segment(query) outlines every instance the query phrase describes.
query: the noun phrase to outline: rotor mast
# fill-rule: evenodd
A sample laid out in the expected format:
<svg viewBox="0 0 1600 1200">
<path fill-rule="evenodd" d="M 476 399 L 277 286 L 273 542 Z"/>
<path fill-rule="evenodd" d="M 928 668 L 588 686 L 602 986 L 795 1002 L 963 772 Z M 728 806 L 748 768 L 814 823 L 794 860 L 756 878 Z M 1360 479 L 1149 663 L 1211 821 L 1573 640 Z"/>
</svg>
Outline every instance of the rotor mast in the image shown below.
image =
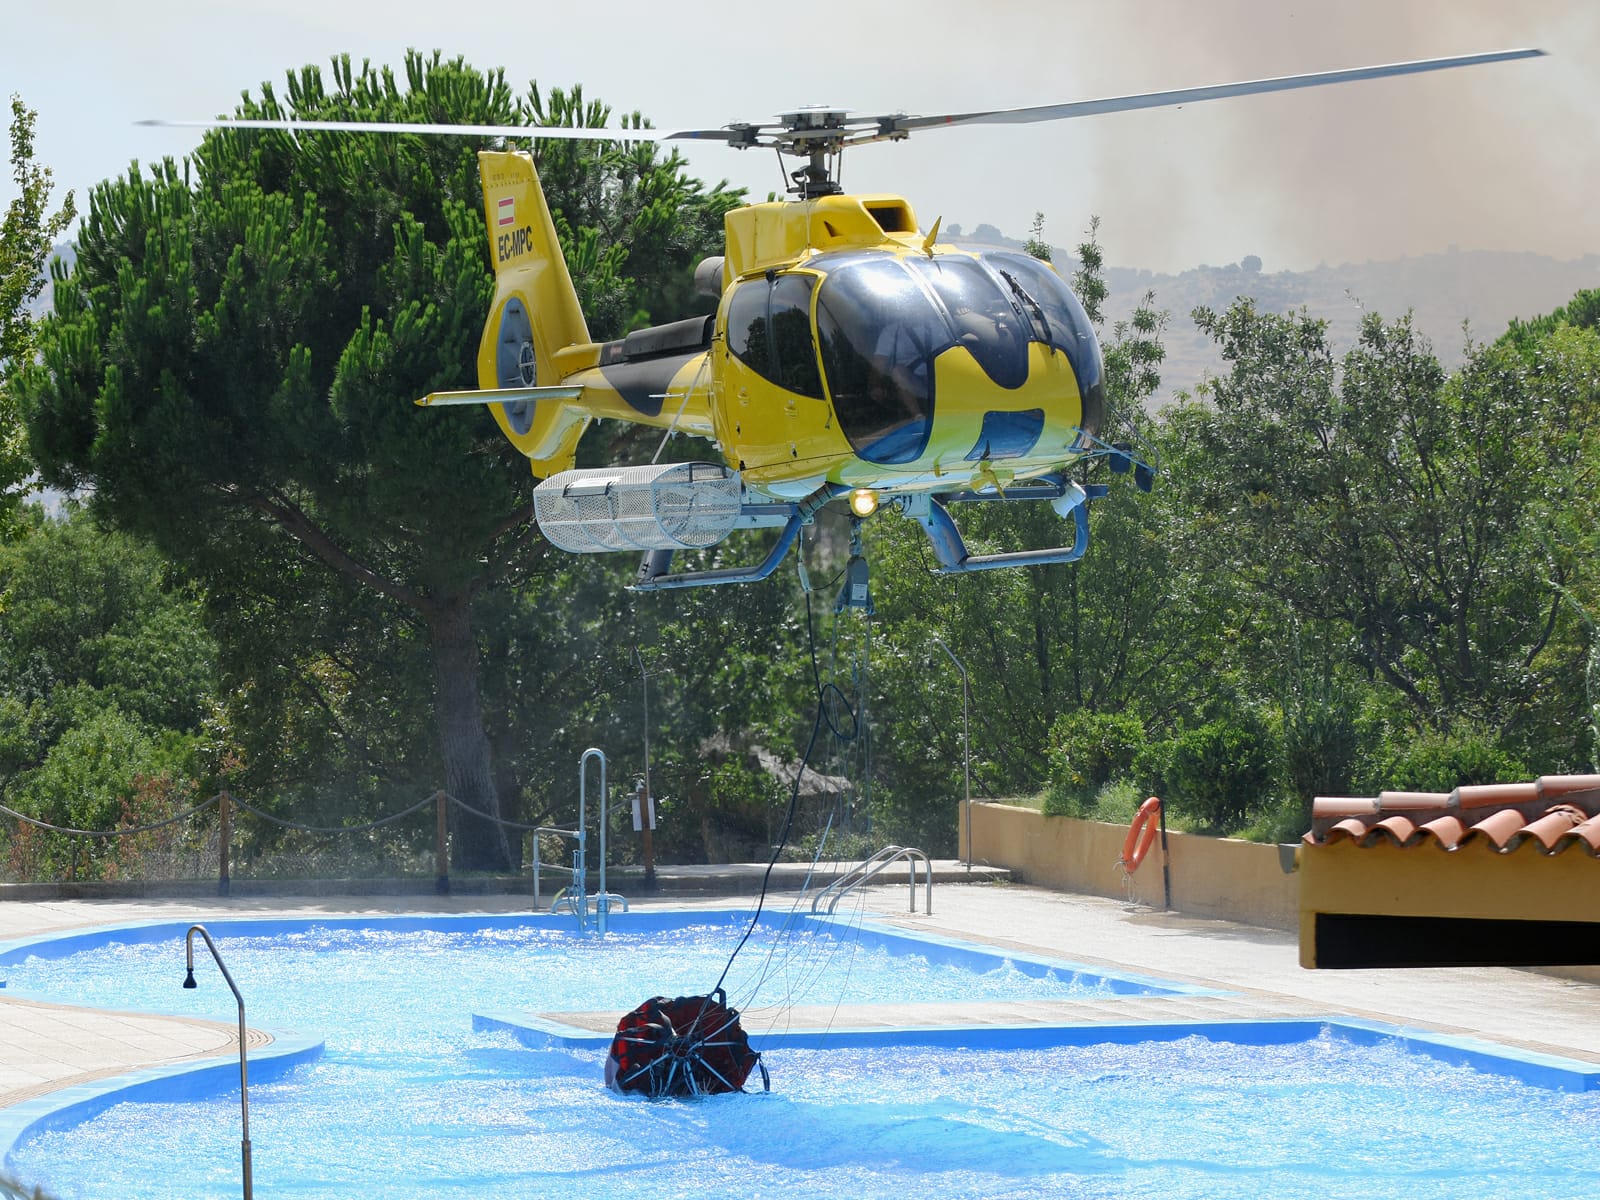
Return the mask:
<svg viewBox="0 0 1600 1200">
<path fill-rule="evenodd" d="M 837 167 L 847 131 L 849 113 L 845 110 L 828 106 L 808 106 L 777 115 L 786 136 L 778 144 L 779 151 L 808 159 L 806 165 L 788 174 L 794 183 L 788 190 L 804 201 L 841 193 L 842 188 L 837 178 Z"/>
</svg>

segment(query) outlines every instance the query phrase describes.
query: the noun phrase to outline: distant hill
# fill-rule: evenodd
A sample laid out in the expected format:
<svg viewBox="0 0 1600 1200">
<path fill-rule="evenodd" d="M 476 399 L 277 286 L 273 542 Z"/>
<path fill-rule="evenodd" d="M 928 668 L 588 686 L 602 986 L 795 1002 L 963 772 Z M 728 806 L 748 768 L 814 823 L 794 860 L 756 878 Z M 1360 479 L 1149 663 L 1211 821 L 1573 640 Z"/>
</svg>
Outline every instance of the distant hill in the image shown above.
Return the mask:
<svg viewBox="0 0 1600 1200">
<path fill-rule="evenodd" d="M 1220 267 L 1204 265 L 1173 275 L 1121 267 L 1107 267 L 1108 297 L 1105 314 L 1108 325 L 1127 319 L 1146 292 L 1153 292 L 1156 307 L 1169 313 L 1161 404 L 1180 391 L 1191 391 L 1205 374 L 1220 369 L 1215 349 L 1189 316 L 1196 307 L 1224 308 L 1239 296 L 1249 295 L 1263 309 L 1281 313 L 1302 307 L 1329 322 L 1335 347 L 1352 345 L 1363 311 L 1374 311 L 1391 320 L 1409 311 L 1447 367 L 1464 360 L 1465 324 L 1475 342 L 1497 338 L 1513 318 L 1531 318 L 1564 305 L 1578 290 L 1600 287 L 1600 254 L 1568 261 L 1522 252 L 1451 251 L 1447 253 L 1294 272 L 1266 272 L 1254 257 Z M 1024 242 L 1006 237 L 991 225 L 981 225 L 968 236 L 957 226 L 944 236 L 956 244 L 1001 246 L 1021 250 Z M 1054 261 L 1067 274 L 1076 263 L 1068 251 L 1055 248 Z M 75 247 L 67 242 L 54 249 L 70 264 L 75 258 Z M 47 311 L 51 292 L 48 283 L 34 310 Z"/>
<path fill-rule="evenodd" d="M 1168 312 L 1162 398 L 1191 389 L 1207 373 L 1221 369 L 1214 345 L 1197 329 L 1190 315 L 1196 307 L 1225 308 L 1239 296 L 1249 296 L 1264 310 L 1282 312 L 1303 308 L 1328 322 L 1335 347 L 1345 348 L 1353 344 L 1363 312 L 1372 311 L 1392 320 L 1409 311 L 1443 363 L 1453 367 L 1463 360 L 1467 336 L 1479 343 L 1497 338 L 1513 318 L 1531 318 L 1562 306 L 1579 290 L 1600 287 L 1600 255 L 1565 262 L 1534 253 L 1453 251 L 1447 253 L 1332 267 L 1324 265 L 1308 272 L 1265 272 L 1254 257 L 1221 267 L 1201 266 L 1175 275 L 1111 266 L 1104 272 L 1109 290 L 1105 314 L 1108 325 L 1127 319 L 1146 292 L 1153 292 L 1155 308 Z M 949 235 L 952 242 L 1022 248 L 1023 243 L 984 225 L 969 236 Z M 1076 267 L 1070 252 L 1055 249 L 1055 262 L 1066 274 Z"/>
</svg>

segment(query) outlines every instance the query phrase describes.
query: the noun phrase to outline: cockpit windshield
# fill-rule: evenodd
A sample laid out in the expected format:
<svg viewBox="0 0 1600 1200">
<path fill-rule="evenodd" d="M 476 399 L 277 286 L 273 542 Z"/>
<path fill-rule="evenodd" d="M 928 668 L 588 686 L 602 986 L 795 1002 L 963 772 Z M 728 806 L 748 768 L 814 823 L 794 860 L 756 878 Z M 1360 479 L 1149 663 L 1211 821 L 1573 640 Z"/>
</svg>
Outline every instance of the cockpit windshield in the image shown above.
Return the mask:
<svg viewBox="0 0 1600 1200">
<path fill-rule="evenodd" d="M 921 455 L 931 431 L 933 408 L 933 360 L 953 343 L 948 325 L 917 277 L 905 269 L 898 258 L 875 254 L 820 256 L 813 264 L 829 271 L 818 293 L 817 322 L 822 367 L 843 432 L 857 453 L 869 461 L 884 464 L 911 462 Z"/>
<path fill-rule="evenodd" d="M 943 351 L 961 345 L 998 388 L 1017 389 L 1028 381 L 1030 343 L 1049 345 L 1067 355 L 1078 379 L 1085 427 L 1098 427 L 1103 383 L 1099 347 L 1081 304 L 1054 270 L 1025 255 L 1001 251 L 921 257 L 857 251 L 816 256 L 807 263 L 808 271 L 741 283 L 729 306 L 728 348 L 759 373 L 802 395 L 820 395 L 824 378 L 842 429 L 857 454 L 871 462 L 889 465 L 916 461 L 928 443 L 936 404 L 934 362 Z M 814 294 L 818 359 L 808 354 L 809 306 Z"/>
<path fill-rule="evenodd" d="M 1060 276 L 1036 258 L 1015 252 L 995 251 L 984 253 L 980 260 L 1005 283 L 1034 324 L 1035 338 L 1065 353 L 1076 375 L 1084 407 L 1083 422 L 1086 428 L 1099 428 L 1103 403 L 1103 362 L 1098 341 L 1082 304 Z"/>
</svg>

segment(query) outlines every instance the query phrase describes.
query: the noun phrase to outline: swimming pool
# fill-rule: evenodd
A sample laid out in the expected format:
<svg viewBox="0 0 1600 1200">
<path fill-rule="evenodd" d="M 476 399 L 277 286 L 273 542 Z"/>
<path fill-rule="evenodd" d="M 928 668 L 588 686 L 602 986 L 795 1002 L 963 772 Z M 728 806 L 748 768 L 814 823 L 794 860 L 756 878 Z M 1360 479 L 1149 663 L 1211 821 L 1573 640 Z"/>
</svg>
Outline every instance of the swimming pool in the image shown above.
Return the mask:
<svg viewBox="0 0 1600 1200">
<path fill-rule="evenodd" d="M 288 932 L 306 951 L 299 967 L 264 928 L 236 940 L 211 927 L 258 1024 L 284 1023 L 328 1038 L 323 1056 L 272 1078 L 252 1064 L 252 1134 L 259 1194 L 305 1197 L 720 1196 L 1145 1196 L 1591 1196 L 1600 1186 L 1591 1148 L 1600 1142 L 1600 1092 L 1566 1094 L 1411 1053 L 1389 1030 L 1352 1023 L 1153 1029 L 994 1029 L 830 1034 L 824 1047 L 777 1031 L 758 1041 L 774 1073 L 774 1092 L 668 1104 L 614 1096 L 601 1083 L 598 1052 L 579 1035 L 541 1039 L 538 1024 L 468 1029 L 470 1012 L 633 1006 L 641 982 L 593 978 L 565 1005 L 557 983 L 508 979 L 494 952 L 528 935 L 526 920 L 480 926 L 471 966 L 418 973 L 444 921 L 391 932 L 408 939 L 371 955 L 351 947 L 363 934 L 354 923 Z M 67 1129 L 38 1128 L 12 1150 L 9 1168 L 68 1197 L 230 1197 L 238 1194 L 238 1104 L 224 1064 L 210 1097 L 175 1102 L 158 1079 L 143 1103 L 120 1103 Z M 19 946 L 0 954 L 0 975 L 34 995 L 47 974 L 69 988 L 105 986 L 93 976 L 153 974 L 148 989 L 117 1005 L 183 1011 L 185 998 L 219 1020 L 233 1019 L 231 996 L 209 965 L 197 966 L 201 992 L 181 992 L 181 926 Z M 1071 978 L 1071 965 L 1033 959 L 1010 967 L 990 957 L 1003 976 Z M 739 915 L 711 922 L 718 971 Z M 961 957 L 972 949 L 939 939 L 924 944 L 932 959 Z M 593 944 L 577 952 L 596 976 L 610 972 Z M 650 952 L 653 979 L 676 936 L 661 929 L 663 949 Z M 799 979 L 822 939 L 784 970 Z M 1159 982 L 1119 977 L 1122 996 Z M 282 1016 L 268 1022 L 269 996 L 282 996 Z M 260 938 L 259 974 L 244 943 Z M 1109 987 L 1082 975 L 1075 987 Z M 688 991 L 710 986 L 698 973 Z"/>
</svg>

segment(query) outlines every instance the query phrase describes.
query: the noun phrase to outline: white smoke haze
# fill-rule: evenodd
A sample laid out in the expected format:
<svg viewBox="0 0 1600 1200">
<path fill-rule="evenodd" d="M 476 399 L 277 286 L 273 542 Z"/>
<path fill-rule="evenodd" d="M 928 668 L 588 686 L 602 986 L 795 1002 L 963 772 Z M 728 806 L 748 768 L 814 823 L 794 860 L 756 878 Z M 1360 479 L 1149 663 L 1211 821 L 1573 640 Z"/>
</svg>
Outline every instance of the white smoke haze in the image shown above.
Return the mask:
<svg viewBox="0 0 1600 1200">
<path fill-rule="evenodd" d="M 38 109 L 37 157 L 78 194 L 129 165 L 188 153 L 198 133 L 135 128 L 137 117 L 204 118 L 231 111 L 241 92 L 342 52 L 398 67 L 408 47 L 463 56 L 480 69 L 502 66 L 514 87 L 578 84 L 619 111 L 641 110 L 660 128 L 757 120 L 804 103 L 828 103 L 863 112 L 953 112 L 1019 106 L 1523 46 L 1548 49 L 1545 59 L 1045 125 L 924 131 L 904 144 L 863 147 L 845 157 L 846 187 L 907 195 L 925 228 L 941 216 L 970 230 L 984 222 L 1020 239 L 1041 210 L 1052 242 L 1071 247 L 1095 213 L 1111 261 L 1165 272 L 1259 255 L 1268 272 L 1462 249 L 1535 251 L 1568 260 L 1600 251 L 1594 196 L 1600 195 L 1600 3 L 1584 0 L 1326 0 L 809 0 L 801 6 L 728 6 L 717 0 L 614 0 L 606 5 L 441 6 L 431 0 L 142 0 L 81 0 L 76 5 L 8 4 L 0 50 L 0 89 Z M 686 152 L 694 172 L 709 181 L 726 178 L 762 199 L 783 181 L 773 154 L 698 145 Z"/>
</svg>

